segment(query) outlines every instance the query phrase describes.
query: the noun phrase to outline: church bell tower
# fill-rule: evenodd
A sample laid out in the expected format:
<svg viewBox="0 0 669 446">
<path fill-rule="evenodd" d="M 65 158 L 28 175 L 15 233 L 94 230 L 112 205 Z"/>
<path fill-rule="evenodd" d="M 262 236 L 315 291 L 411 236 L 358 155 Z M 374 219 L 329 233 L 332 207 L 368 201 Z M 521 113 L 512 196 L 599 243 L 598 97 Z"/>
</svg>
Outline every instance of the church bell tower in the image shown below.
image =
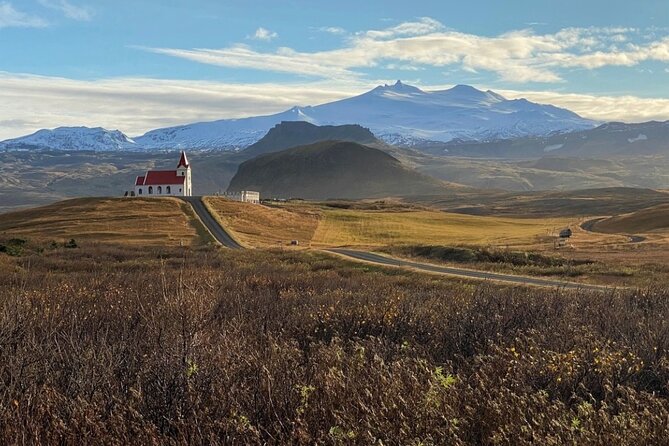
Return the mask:
<svg viewBox="0 0 669 446">
<path fill-rule="evenodd" d="M 181 176 L 185 177 L 184 183 L 184 187 L 183 196 L 192 196 L 192 188 L 191 167 L 187 159 L 185 151 L 182 151 L 179 162 L 177 166 L 177 176 Z"/>
</svg>

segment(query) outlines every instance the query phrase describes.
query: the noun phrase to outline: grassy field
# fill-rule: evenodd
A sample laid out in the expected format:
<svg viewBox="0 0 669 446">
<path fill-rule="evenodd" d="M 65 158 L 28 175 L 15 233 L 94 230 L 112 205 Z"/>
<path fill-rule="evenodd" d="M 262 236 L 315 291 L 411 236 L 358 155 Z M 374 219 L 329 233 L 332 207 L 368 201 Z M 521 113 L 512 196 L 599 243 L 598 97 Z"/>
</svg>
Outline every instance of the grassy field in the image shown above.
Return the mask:
<svg viewBox="0 0 669 446">
<path fill-rule="evenodd" d="M 52 248 L 29 239 L 25 252 L 12 258 L 0 252 L 0 443 L 5 444 L 438 444 L 467 445 L 606 444 L 637 445 L 669 443 L 669 339 L 666 335 L 669 294 L 664 287 L 642 292 L 596 294 L 542 290 L 478 284 L 350 263 L 312 251 L 298 252 L 175 247 L 152 248 L 83 242 L 76 248 Z"/>
<path fill-rule="evenodd" d="M 320 220 L 320 214 L 314 210 L 306 208 L 302 209 L 288 209 L 236 202 L 217 197 L 205 197 L 204 200 L 208 207 L 214 211 L 223 225 L 230 230 L 237 240 L 247 247 L 255 247 L 259 248 L 289 246 L 291 241 L 296 240 L 300 243 L 300 247 L 310 247 L 312 239 Z"/>
<path fill-rule="evenodd" d="M 208 242 L 210 237 L 185 203 L 172 198 L 152 199 L 119 199 L 87 198 L 69 200 L 51 205 L 9 213 L 0 214 L 0 235 L 21 236 L 63 241 L 68 239 L 121 243 L 131 245 L 190 245 Z"/>
<path fill-rule="evenodd" d="M 520 219 L 472 216 L 429 210 L 422 210 L 399 212 L 322 209 L 322 218 L 312 240 L 313 246 L 382 246 L 402 244 L 472 244 L 502 246 L 526 247 L 544 243 L 550 234 L 570 223 L 569 219 Z"/>
<path fill-rule="evenodd" d="M 331 205 L 306 203 L 294 203 L 271 207 L 232 202 L 221 198 L 209 197 L 206 200 L 224 223 L 244 244 L 255 247 L 286 245 L 291 240 L 299 240 L 303 246 L 318 248 L 338 246 L 383 246 L 399 244 L 432 243 L 475 244 L 502 246 L 531 246 L 547 244 L 548 235 L 575 221 L 567 218 L 547 219 L 530 219 L 486 217 L 449 213 L 406 205 L 375 203 L 359 203 L 353 207 L 344 209 L 338 204 Z"/>
<path fill-rule="evenodd" d="M 644 243 L 631 243 L 626 235 L 584 231 L 580 227 L 581 217 L 539 218 L 526 219 L 509 217 L 476 216 L 444 212 L 417 205 L 390 200 L 375 201 L 314 203 L 298 202 L 269 206 L 238 203 L 215 197 L 206 197 L 205 202 L 237 240 L 249 248 L 317 249 L 336 246 L 346 246 L 390 252 L 396 255 L 414 257 L 417 248 L 430 247 L 438 250 L 444 248 L 482 249 L 510 253 L 501 259 L 539 255 L 555 260 L 536 264 L 520 264 L 509 261 L 465 261 L 437 256 L 424 256 L 425 261 L 514 274 L 540 276 L 592 283 L 645 287 L 659 280 L 669 280 L 669 252 L 666 241 L 657 230 Z M 24 237 L 45 238 L 63 243 L 70 239 L 134 245 L 195 245 L 211 242 L 210 237 L 185 203 L 172 199 L 77 199 L 35 209 L 0 215 L 0 238 Z M 558 250 L 554 248 L 555 232 L 568 225 L 575 231 L 566 248 Z M 290 246 L 291 240 L 299 240 L 299 247 Z"/>
<path fill-rule="evenodd" d="M 579 227 L 584 217 L 532 218 L 477 216 L 444 212 L 417 205 L 389 200 L 375 201 L 316 203 L 290 203 L 270 207 L 237 203 L 217 198 L 207 198 L 210 205 L 220 216 L 221 221 L 246 246 L 262 248 L 284 246 L 291 240 L 299 240 L 302 247 L 318 249 L 336 246 L 347 246 L 383 251 L 394 255 L 435 263 L 513 274 L 548 277 L 587 283 L 644 287 L 651 286 L 658 280 L 669 280 L 669 252 L 666 241 L 656 238 L 640 244 L 631 242 L 627 235 L 585 231 Z M 491 261 L 486 257 L 464 260 L 458 257 L 423 255 L 416 254 L 425 250 L 438 252 L 448 248 L 490 251 L 495 253 L 496 260 Z M 555 249 L 556 232 L 567 226 L 572 227 L 573 235 L 565 248 Z M 542 258 L 540 262 L 527 262 L 532 258 Z"/>
</svg>

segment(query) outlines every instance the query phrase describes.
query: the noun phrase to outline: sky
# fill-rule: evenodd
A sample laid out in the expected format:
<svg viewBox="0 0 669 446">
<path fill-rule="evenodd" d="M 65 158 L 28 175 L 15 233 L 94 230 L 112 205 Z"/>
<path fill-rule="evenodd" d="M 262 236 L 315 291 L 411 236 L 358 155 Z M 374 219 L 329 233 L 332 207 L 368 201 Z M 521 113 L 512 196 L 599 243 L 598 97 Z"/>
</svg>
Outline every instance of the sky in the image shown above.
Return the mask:
<svg viewBox="0 0 669 446">
<path fill-rule="evenodd" d="M 669 120 L 669 1 L 665 0 L 459 1 L 435 0 L 391 1 L 255 0 L 0 0 L 0 139 L 22 136 L 42 128 L 80 125 L 118 129 L 133 137 L 155 128 L 201 121 L 276 113 L 297 105 L 314 105 L 362 93 L 378 85 L 399 80 L 427 90 L 445 89 L 460 83 L 492 90 L 507 96 L 566 107 L 590 119 L 628 121 Z"/>
</svg>

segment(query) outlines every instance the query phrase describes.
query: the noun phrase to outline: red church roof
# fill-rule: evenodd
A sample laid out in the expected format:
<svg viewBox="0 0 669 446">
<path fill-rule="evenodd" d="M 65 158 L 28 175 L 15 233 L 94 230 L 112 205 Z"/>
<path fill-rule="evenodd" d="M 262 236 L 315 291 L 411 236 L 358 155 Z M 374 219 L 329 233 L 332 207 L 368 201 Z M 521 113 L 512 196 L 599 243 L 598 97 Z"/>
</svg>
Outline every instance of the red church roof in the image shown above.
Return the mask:
<svg viewBox="0 0 669 446">
<path fill-rule="evenodd" d="M 136 185 L 141 185 L 145 186 L 154 185 L 183 185 L 185 181 L 185 176 L 178 176 L 176 171 L 148 171 L 144 177 L 137 177 Z"/>
<path fill-rule="evenodd" d="M 188 168 L 189 164 L 184 150 L 183 152 L 182 150 L 179 162 L 177 166 L 177 168 L 183 167 Z"/>
</svg>

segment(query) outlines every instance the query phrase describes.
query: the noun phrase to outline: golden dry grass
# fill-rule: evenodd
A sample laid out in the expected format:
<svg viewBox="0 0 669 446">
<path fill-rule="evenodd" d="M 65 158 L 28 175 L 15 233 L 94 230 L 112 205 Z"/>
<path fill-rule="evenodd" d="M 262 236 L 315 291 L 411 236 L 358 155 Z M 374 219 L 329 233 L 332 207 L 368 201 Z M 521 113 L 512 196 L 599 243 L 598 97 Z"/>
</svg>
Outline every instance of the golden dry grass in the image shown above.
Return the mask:
<svg viewBox="0 0 669 446">
<path fill-rule="evenodd" d="M 248 247 L 265 247 L 288 246 L 293 239 L 299 241 L 301 247 L 309 247 L 320 218 L 318 213 L 308 208 L 282 208 L 231 201 L 220 197 L 204 197 L 205 204 L 214 211 L 216 215 L 225 228 L 242 244 Z"/>
<path fill-rule="evenodd" d="M 609 218 L 599 222 L 595 226 L 596 230 L 601 232 L 612 233 L 644 234 L 651 233 L 669 233 L 669 204 L 656 206 L 626 214 Z"/>
<path fill-rule="evenodd" d="M 284 245 L 291 240 L 299 240 L 302 246 L 320 248 L 339 246 L 379 247 L 383 246 L 415 244 L 460 245 L 478 245 L 535 249 L 552 247 L 553 236 L 560 228 L 576 225 L 579 220 L 572 218 L 537 218 L 531 219 L 464 215 L 423 208 L 395 207 L 376 209 L 366 209 L 362 206 L 348 209 L 341 209 L 313 203 L 291 204 L 270 207 L 234 202 L 219 197 L 208 197 L 204 200 L 216 214 L 221 222 L 240 242 L 249 247 L 263 247 Z"/>
<path fill-rule="evenodd" d="M 189 245 L 201 242 L 199 223 L 193 220 L 191 211 L 186 204 L 176 199 L 168 198 L 134 198 L 130 199 L 108 198 L 84 198 L 65 201 L 46 206 L 4 214 L 0 214 L 0 234 L 58 240 L 66 240 L 71 238 L 137 245 Z"/>
<path fill-rule="evenodd" d="M 529 219 L 484 217 L 425 210 L 401 212 L 346 210 L 323 210 L 321 221 L 311 243 L 316 246 L 383 246 L 405 244 L 423 244 L 456 245 L 460 244 L 523 247 L 545 244 L 548 237 L 558 229 L 570 224 L 571 220 L 563 218 L 549 219 Z"/>
</svg>

